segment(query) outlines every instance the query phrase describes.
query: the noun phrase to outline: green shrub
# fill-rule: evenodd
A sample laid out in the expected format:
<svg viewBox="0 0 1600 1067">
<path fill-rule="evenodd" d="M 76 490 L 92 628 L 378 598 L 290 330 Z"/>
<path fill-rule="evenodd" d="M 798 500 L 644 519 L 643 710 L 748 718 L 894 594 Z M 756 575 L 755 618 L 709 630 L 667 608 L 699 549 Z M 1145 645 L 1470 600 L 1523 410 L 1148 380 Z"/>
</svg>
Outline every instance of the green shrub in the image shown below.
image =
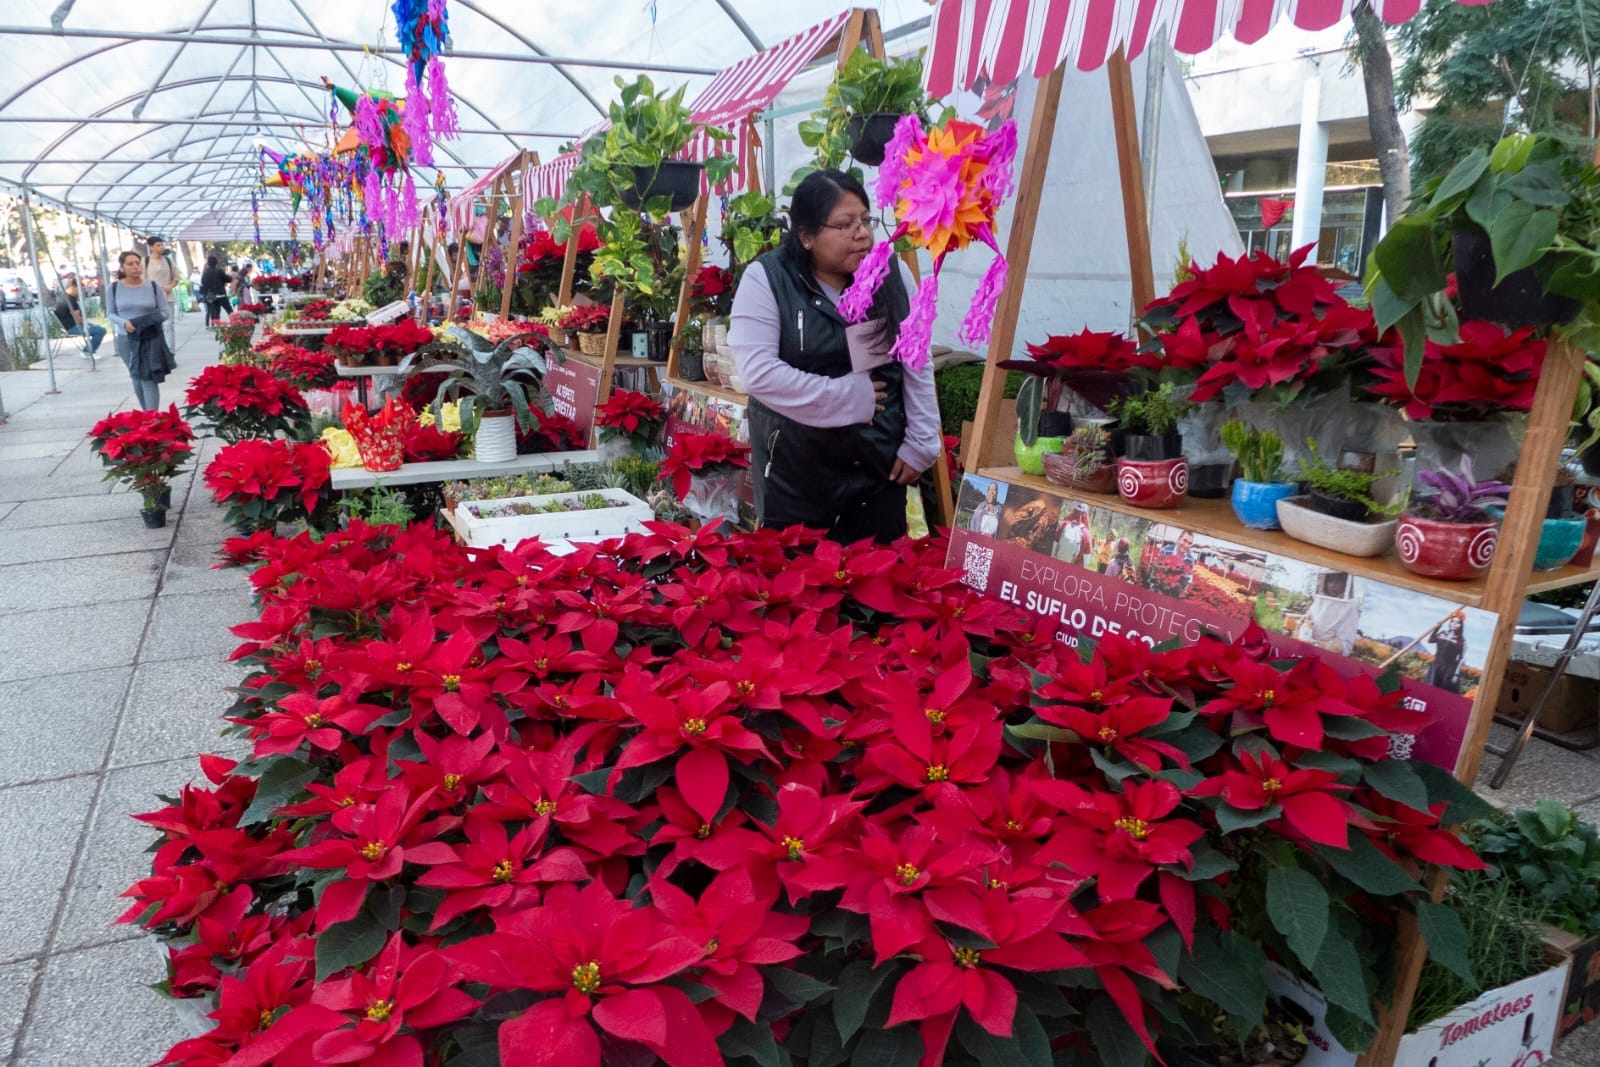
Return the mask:
<svg viewBox="0 0 1600 1067">
<path fill-rule="evenodd" d="M 963 422 L 974 420 L 984 368 L 983 363 L 967 363 L 951 366 L 935 374 L 935 385 L 943 433 L 953 436 L 960 436 Z M 1008 372 L 1003 394 L 1004 398 L 1015 398 L 1024 378 L 1022 372 Z"/>
</svg>

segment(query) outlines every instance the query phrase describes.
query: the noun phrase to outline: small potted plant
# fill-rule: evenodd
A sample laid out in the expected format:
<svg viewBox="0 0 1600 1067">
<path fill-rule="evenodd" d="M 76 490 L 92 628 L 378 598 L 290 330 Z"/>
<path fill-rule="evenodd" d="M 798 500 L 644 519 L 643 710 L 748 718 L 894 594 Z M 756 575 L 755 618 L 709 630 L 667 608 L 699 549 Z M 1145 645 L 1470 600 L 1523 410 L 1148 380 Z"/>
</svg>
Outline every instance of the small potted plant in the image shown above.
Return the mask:
<svg viewBox="0 0 1600 1067">
<path fill-rule="evenodd" d="M 1244 526 L 1252 529 L 1267 530 L 1281 529 L 1277 513 L 1277 501 L 1296 495 L 1296 484 L 1282 479 L 1283 442 L 1275 432 L 1254 429 L 1237 419 L 1222 425 L 1221 436 L 1224 444 L 1238 462 L 1242 476 L 1233 483 L 1231 500 L 1236 515 Z"/>
<path fill-rule="evenodd" d="M 1177 398 L 1174 383 L 1164 382 L 1158 387 L 1114 402 L 1113 409 L 1119 420 L 1123 436 L 1123 450 L 1117 461 L 1118 490 L 1124 500 L 1143 507 L 1158 508 L 1175 507 L 1186 498 L 1188 486 L 1187 461 L 1183 455 L 1183 439 L 1177 429 L 1179 420 L 1189 407 L 1188 403 Z"/>
<path fill-rule="evenodd" d="M 1329 464 L 1321 455 L 1315 439 L 1306 440 L 1307 456 L 1300 459 L 1300 481 L 1307 487 L 1306 495 L 1279 500 L 1276 507 L 1283 530 L 1292 538 L 1354 556 L 1367 557 L 1380 555 L 1393 543 L 1396 518 L 1404 503 L 1381 503 L 1376 496 L 1376 486 L 1398 475 L 1395 471 L 1364 471 L 1341 469 Z"/>
<path fill-rule="evenodd" d="M 529 404 L 530 395 L 537 398 L 546 364 L 543 355 L 536 347 L 518 347 L 517 339 L 539 336 L 533 333 L 516 335 L 496 345 L 462 328 L 450 327 L 449 334 L 468 349 L 468 357 L 458 360 L 408 359 L 406 369 L 407 376 L 443 369 L 445 378 L 433 402 L 433 416 L 438 422 L 444 402 L 458 400 L 463 431 L 474 433 L 475 457 L 479 462 L 507 462 L 517 455 L 516 428 L 531 429 L 536 423 Z"/>
<path fill-rule="evenodd" d="M 1573 469 L 1562 462 L 1557 464 L 1551 492 L 1536 551 L 1533 569 L 1537 571 L 1551 571 L 1563 567 L 1577 555 L 1583 543 L 1588 526 L 1588 517 L 1576 511 L 1574 501 L 1577 477 Z M 1509 484 L 1515 480 L 1517 464 L 1512 463 L 1500 474 L 1501 480 Z"/>
<path fill-rule="evenodd" d="M 1054 484 L 1089 492 L 1114 494 L 1117 490 L 1116 467 L 1111 448 L 1111 435 L 1103 425 L 1084 425 L 1074 429 L 1066 440 L 1060 453 L 1045 453 L 1042 458 L 1046 478 Z"/>
<path fill-rule="evenodd" d="M 125 482 L 142 497 L 143 508 L 141 514 L 145 526 L 152 529 L 164 527 L 170 500 L 170 483 L 192 453 L 193 433 L 173 405 L 167 410 L 139 410 L 117 413 L 100 420 L 89 432 L 91 447 L 107 468 L 105 479 Z"/>
<path fill-rule="evenodd" d="M 1045 475 L 1044 455 L 1062 452 L 1068 434 L 1073 432 L 1073 420 L 1068 408 L 1077 400 L 1096 415 L 1128 391 L 1131 373 L 1137 354 L 1136 346 L 1122 334 L 1085 330 L 1075 335 L 1050 335 L 1042 345 L 1028 344 L 1029 358 L 1002 361 L 1001 368 L 1026 373 L 1017 394 L 1018 431 L 1013 453 L 1024 474 Z"/>
<path fill-rule="evenodd" d="M 1510 486 L 1496 480 L 1475 481 L 1470 457 L 1462 457 L 1458 473 L 1445 470 L 1418 472 L 1418 483 L 1435 491 L 1420 495 L 1401 516 L 1394 540 L 1402 563 L 1414 573 L 1431 578 L 1466 580 L 1481 576 L 1488 569 L 1497 544 L 1500 519 L 1490 509 L 1505 507 Z"/>
<path fill-rule="evenodd" d="M 684 433 L 678 435 L 661 464 L 659 478 L 670 483 L 682 504 L 703 523 L 723 521 L 736 524 L 743 472 L 749 469 L 749 446 L 722 434 L 712 433 Z"/>
<path fill-rule="evenodd" d="M 595 409 L 595 423 L 598 428 L 599 450 L 601 461 L 612 462 L 631 454 L 647 455 L 656 447 L 666 420 L 666 409 L 659 400 L 638 392 L 618 389 L 613 391 L 604 403 Z"/>
<path fill-rule="evenodd" d="M 815 150 L 819 167 L 839 167 L 847 153 L 860 163 L 875 167 L 881 165 L 899 119 L 906 114 L 917 114 L 927 126 L 928 109 L 933 103 L 922 88 L 922 60 L 917 56 L 901 59 L 872 57 L 864 48 L 858 48 L 847 60 L 824 95 L 821 108 L 799 126 L 802 143 Z"/>
<path fill-rule="evenodd" d="M 562 328 L 570 335 L 575 337 L 580 351 L 587 355 L 599 357 L 604 355 L 610 316 L 610 306 L 602 304 L 573 306 L 562 320 Z"/>
</svg>

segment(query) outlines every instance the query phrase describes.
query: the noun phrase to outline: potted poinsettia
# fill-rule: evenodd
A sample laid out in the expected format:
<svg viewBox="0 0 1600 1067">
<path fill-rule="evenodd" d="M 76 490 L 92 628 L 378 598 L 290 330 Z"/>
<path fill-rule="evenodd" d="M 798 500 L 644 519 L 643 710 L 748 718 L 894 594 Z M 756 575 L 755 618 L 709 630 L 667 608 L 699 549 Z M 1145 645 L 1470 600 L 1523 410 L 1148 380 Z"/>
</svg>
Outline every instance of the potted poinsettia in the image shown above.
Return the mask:
<svg viewBox="0 0 1600 1067">
<path fill-rule="evenodd" d="M 684 506 L 706 523 L 723 520 L 737 522 L 739 498 L 745 472 L 749 467 L 749 446 L 722 434 L 708 433 L 684 433 L 678 435 L 662 462 L 659 475 L 660 480 L 669 481 Z"/>
<path fill-rule="evenodd" d="M 173 405 L 167 410 L 137 410 L 113 414 L 97 422 L 89 432 L 91 447 L 107 468 L 106 479 L 125 482 L 140 495 L 143 503 L 142 518 L 147 528 L 163 528 L 170 503 L 170 483 L 192 453 L 193 433 Z"/>
<path fill-rule="evenodd" d="M 614 390 L 603 404 L 595 409 L 595 424 L 599 428 L 600 456 L 603 461 L 610 462 L 632 453 L 647 455 L 657 444 L 666 421 L 666 409 L 658 399 L 630 390 Z"/>
<path fill-rule="evenodd" d="M 1001 368 L 1027 373 L 1017 394 L 1018 429 L 1013 451 L 1019 467 L 1027 474 L 1045 474 L 1043 455 L 1062 452 L 1068 434 L 1073 433 L 1073 416 L 1070 409 L 1076 402 L 1080 414 L 1092 419 L 1129 391 L 1132 370 L 1145 364 L 1134 343 L 1119 333 L 1087 330 L 1075 335 L 1049 335 L 1044 343 L 1027 345 L 1029 358 L 1002 361 Z M 1109 418 L 1098 419 L 1103 425 Z"/>
<path fill-rule="evenodd" d="M 1123 448 L 1117 460 L 1118 490 L 1125 500 L 1143 507 L 1167 508 L 1179 505 L 1188 493 L 1188 463 L 1183 451 L 1183 438 L 1178 429 L 1179 421 L 1190 405 L 1178 398 L 1174 384 L 1169 381 L 1143 393 L 1127 396 L 1116 402 L 1113 409 L 1121 424 Z"/>
<path fill-rule="evenodd" d="M 302 520 L 324 529 L 333 497 L 330 490 L 332 455 L 322 444 L 278 440 L 248 439 L 223 447 L 207 466 L 203 477 L 216 502 L 225 506 L 227 521 L 245 535 Z"/>
<path fill-rule="evenodd" d="M 1236 515 L 1244 526 L 1252 529 L 1273 530 L 1281 528 L 1277 513 L 1277 501 L 1296 495 L 1298 488 L 1295 482 L 1283 480 L 1283 443 L 1275 432 L 1254 429 L 1237 419 L 1222 426 L 1222 441 L 1238 462 L 1243 476 L 1233 482 L 1232 503 Z"/>
<path fill-rule="evenodd" d="M 1423 470 L 1416 475 L 1420 484 L 1434 491 L 1420 495 L 1400 518 L 1394 539 L 1402 563 L 1412 572 L 1427 577 L 1457 580 L 1476 578 L 1488 570 L 1497 545 L 1500 519 L 1491 509 L 1506 507 L 1510 487 L 1496 480 L 1475 481 L 1471 456 L 1463 456 L 1458 470 Z"/>
<path fill-rule="evenodd" d="M 309 414 L 304 398 L 300 391 L 261 368 L 243 365 L 233 366 L 216 365 L 204 369 L 191 381 L 185 396 L 184 414 L 190 419 L 203 418 L 217 437 L 231 443 L 250 438 L 272 438 L 281 433 L 292 434 L 308 420 Z"/>
</svg>

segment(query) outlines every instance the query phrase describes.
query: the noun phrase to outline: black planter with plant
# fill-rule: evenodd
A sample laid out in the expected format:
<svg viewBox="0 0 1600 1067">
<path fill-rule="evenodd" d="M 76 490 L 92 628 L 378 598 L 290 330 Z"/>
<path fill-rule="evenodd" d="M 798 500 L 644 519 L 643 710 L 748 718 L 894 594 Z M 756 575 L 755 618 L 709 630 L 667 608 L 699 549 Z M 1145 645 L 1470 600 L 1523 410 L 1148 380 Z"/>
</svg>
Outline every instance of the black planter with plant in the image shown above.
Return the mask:
<svg viewBox="0 0 1600 1067">
<path fill-rule="evenodd" d="M 885 111 L 852 115 L 845 129 L 851 140 L 851 155 L 857 160 L 870 166 L 879 166 L 883 163 L 888 143 L 893 139 L 895 127 L 903 116 L 901 112 Z"/>
<path fill-rule="evenodd" d="M 1512 271 L 1497 281 L 1496 261 L 1490 236 L 1482 232 L 1458 231 L 1452 237 L 1452 256 L 1462 311 L 1468 318 L 1521 326 L 1565 324 L 1575 318 L 1581 307 L 1580 300 L 1546 291 L 1537 274 L 1530 267 Z"/>
<path fill-rule="evenodd" d="M 1374 498 L 1374 488 L 1379 481 L 1396 476 L 1396 471 L 1370 472 L 1338 468 L 1327 463 L 1320 454 L 1315 440 L 1307 440 L 1308 459 L 1301 458 L 1299 471 L 1300 479 L 1307 491 L 1308 505 L 1311 509 L 1330 516 L 1352 522 L 1365 522 L 1377 515 L 1389 519 L 1401 510 L 1399 506 L 1382 504 Z"/>
<path fill-rule="evenodd" d="M 919 55 L 901 59 L 873 57 L 860 47 L 847 60 L 825 92 L 820 108 L 798 126 L 800 138 L 815 154 L 811 164 L 798 170 L 790 179 L 791 190 L 813 169 L 844 169 L 848 159 L 869 166 L 880 166 L 899 118 L 915 113 L 926 127 L 935 102 L 923 90 L 922 63 Z M 857 178 L 861 176 L 859 167 L 851 167 Z"/>
<path fill-rule="evenodd" d="M 1114 402 L 1112 410 L 1118 417 L 1122 433 L 1119 457 L 1139 461 L 1161 461 L 1179 458 L 1183 453 L 1183 439 L 1177 428 L 1179 420 L 1190 407 L 1188 402 L 1178 399 L 1174 384 L 1168 382 L 1140 394 L 1134 394 Z"/>
<path fill-rule="evenodd" d="M 163 528 L 166 523 L 167 508 L 159 507 L 141 509 L 140 513 L 144 526 L 149 529 L 156 529 Z"/>
<path fill-rule="evenodd" d="M 667 197 L 671 211 L 682 211 L 692 206 L 698 197 L 705 168 L 702 163 L 673 159 L 663 159 L 654 166 L 636 165 L 632 167 L 633 185 L 619 189 L 619 200 L 625 206 L 637 210 L 660 197 Z"/>
</svg>

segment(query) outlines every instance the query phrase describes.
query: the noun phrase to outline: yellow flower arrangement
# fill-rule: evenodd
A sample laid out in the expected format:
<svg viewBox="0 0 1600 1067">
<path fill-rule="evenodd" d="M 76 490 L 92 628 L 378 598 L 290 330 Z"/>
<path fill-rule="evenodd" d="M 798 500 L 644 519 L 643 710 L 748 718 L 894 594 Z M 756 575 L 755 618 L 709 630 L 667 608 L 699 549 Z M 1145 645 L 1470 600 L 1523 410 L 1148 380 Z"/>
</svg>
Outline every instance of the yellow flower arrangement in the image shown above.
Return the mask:
<svg viewBox="0 0 1600 1067">
<path fill-rule="evenodd" d="M 328 448 L 333 458 L 332 465 L 333 469 L 357 468 L 363 465 L 357 444 L 349 431 L 341 427 L 329 427 L 323 431 L 321 439 L 324 446 Z"/>
<path fill-rule="evenodd" d="M 461 432 L 461 421 L 458 402 L 450 402 L 441 405 L 441 417 L 438 421 L 441 432 Z M 418 421 L 421 425 L 430 426 L 435 425 L 435 420 L 431 406 L 424 408 L 418 415 Z"/>
</svg>

